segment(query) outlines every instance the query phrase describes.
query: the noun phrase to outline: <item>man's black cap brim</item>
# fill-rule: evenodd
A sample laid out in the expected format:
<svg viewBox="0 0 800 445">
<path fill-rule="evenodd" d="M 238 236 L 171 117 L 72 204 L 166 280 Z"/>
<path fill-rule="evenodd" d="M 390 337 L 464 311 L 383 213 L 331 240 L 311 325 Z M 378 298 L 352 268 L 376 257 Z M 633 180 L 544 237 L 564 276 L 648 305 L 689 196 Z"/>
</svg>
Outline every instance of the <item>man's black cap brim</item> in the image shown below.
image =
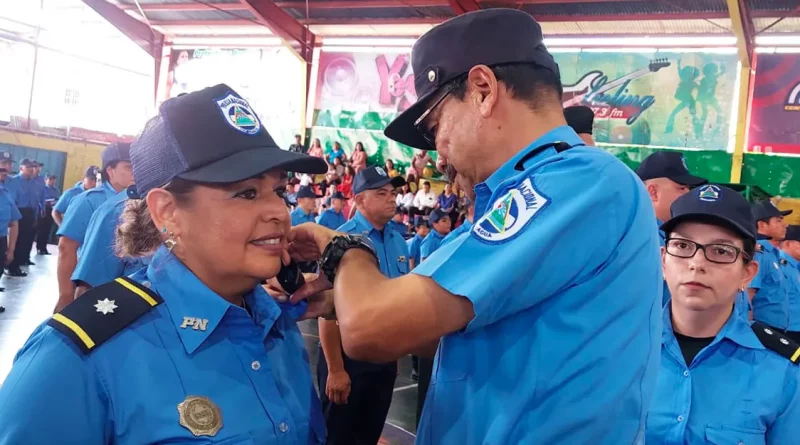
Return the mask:
<svg viewBox="0 0 800 445">
<path fill-rule="evenodd" d="M 261 147 L 242 151 L 199 168 L 177 175 L 183 179 L 197 182 L 216 183 L 234 183 L 258 176 L 270 170 L 279 169 L 289 172 L 316 174 L 322 174 L 328 171 L 327 165 L 324 160 L 301 153 L 291 152 L 277 148 L 265 148 Z"/>
<path fill-rule="evenodd" d="M 793 210 L 787 210 L 783 211 L 780 211 L 781 216 L 787 216 L 793 213 Z"/>
<path fill-rule="evenodd" d="M 663 232 L 668 233 L 672 232 L 676 226 L 686 221 L 708 222 L 714 224 L 719 224 L 731 228 L 744 237 L 750 239 L 755 239 L 759 236 L 736 222 L 722 216 L 705 213 L 686 213 L 672 218 L 661 225 L 660 228 Z"/>
<path fill-rule="evenodd" d="M 435 147 L 430 145 L 428 141 L 420 132 L 414 124 L 426 110 L 430 98 L 435 94 L 437 89 L 424 96 L 417 99 L 418 100 L 394 119 L 384 130 L 384 135 L 388 138 L 397 142 L 417 149 L 426 150 L 435 150 Z"/>
<path fill-rule="evenodd" d="M 680 176 L 667 178 L 679 184 L 687 186 L 695 187 L 707 184 L 709 180 L 691 175 L 684 175 Z"/>
</svg>

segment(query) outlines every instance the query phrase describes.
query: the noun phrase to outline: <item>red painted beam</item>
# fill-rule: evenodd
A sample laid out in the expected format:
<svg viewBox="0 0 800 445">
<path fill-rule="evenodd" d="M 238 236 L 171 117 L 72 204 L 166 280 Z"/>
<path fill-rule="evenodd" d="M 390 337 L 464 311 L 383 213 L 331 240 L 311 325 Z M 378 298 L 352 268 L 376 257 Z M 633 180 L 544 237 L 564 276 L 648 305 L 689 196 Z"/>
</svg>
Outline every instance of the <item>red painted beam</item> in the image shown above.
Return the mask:
<svg viewBox="0 0 800 445">
<path fill-rule="evenodd" d="M 474 0 L 448 0 L 449 5 L 450 7 L 456 15 L 460 15 L 469 12 L 480 10 L 481 6 Z"/>
<path fill-rule="evenodd" d="M 450 5 L 450 0 L 348 0 L 340 1 L 314 0 L 309 2 L 307 7 L 311 10 L 326 9 L 413 7 L 429 7 L 446 6 Z M 144 4 L 140 5 L 144 12 L 155 11 L 198 11 L 215 10 L 233 11 L 249 9 L 239 3 L 193 2 L 191 3 Z M 499 6 L 516 6 L 522 4 L 571 4 L 590 3 L 598 0 L 494 0 L 480 1 L 473 0 L 472 3 L 488 3 Z M 307 4 L 303 1 L 274 1 L 276 5 L 282 8 L 289 8 L 305 10 Z M 137 11 L 140 9 L 134 4 L 118 4 L 119 9 Z M 631 2 L 640 0 L 602 0 L 606 2 Z"/>
<path fill-rule="evenodd" d="M 161 46 L 164 41 L 164 36 L 157 31 L 153 30 L 146 24 L 132 17 L 114 5 L 103 0 L 83 0 L 83 2 L 95 11 L 143 49 L 154 58 L 160 57 Z"/>
<path fill-rule="evenodd" d="M 270 0 L 245 0 L 255 15 L 261 19 L 274 33 L 284 39 L 287 43 L 294 48 L 301 57 L 310 65 L 312 61 L 312 55 L 316 37 L 307 27 L 296 20 L 288 13 Z"/>
</svg>

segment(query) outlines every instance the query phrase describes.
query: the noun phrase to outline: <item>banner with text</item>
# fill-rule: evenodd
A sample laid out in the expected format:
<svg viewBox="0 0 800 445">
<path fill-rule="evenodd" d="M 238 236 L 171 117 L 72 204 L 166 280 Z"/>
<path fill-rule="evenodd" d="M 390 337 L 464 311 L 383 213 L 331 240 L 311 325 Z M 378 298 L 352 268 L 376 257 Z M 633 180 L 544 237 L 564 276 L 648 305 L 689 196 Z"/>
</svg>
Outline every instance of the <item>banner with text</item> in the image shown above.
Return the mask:
<svg viewBox="0 0 800 445">
<path fill-rule="evenodd" d="M 758 153 L 783 153 L 800 154 L 800 54 L 758 54 L 756 75 L 754 81 L 748 147 L 750 151 Z"/>
<path fill-rule="evenodd" d="M 555 54 L 564 86 L 563 106 L 584 105 L 592 107 L 596 115 L 594 131 L 595 139 L 603 143 L 648 145 L 675 148 L 695 148 L 724 150 L 728 147 L 730 121 L 736 76 L 736 56 L 699 53 L 666 53 L 646 54 L 581 52 Z M 381 132 L 388 122 L 416 100 L 409 54 L 387 53 L 352 53 L 322 52 L 320 56 L 315 103 L 315 116 L 312 136 L 321 140 L 326 148 L 338 140 L 349 152 L 358 140 L 363 143 L 372 163 L 380 163 L 389 158 L 406 167 L 414 150 L 386 139 Z"/>
</svg>

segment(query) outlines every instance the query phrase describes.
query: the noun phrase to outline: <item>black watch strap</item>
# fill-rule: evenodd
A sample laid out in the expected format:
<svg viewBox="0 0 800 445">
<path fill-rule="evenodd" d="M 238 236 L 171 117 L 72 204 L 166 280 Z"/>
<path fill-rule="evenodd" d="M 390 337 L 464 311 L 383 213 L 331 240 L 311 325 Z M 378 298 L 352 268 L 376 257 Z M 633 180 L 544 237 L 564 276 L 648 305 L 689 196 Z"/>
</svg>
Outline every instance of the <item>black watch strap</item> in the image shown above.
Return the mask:
<svg viewBox="0 0 800 445">
<path fill-rule="evenodd" d="M 334 237 L 328 245 L 323 253 L 319 263 L 321 272 L 325 274 L 329 281 L 333 283 L 336 275 L 336 271 L 342 258 L 347 251 L 354 248 L 362 249 L 372 254 L 377 261 L 377 253 L 372 243 L 366 236 L 347 234 Z"/>
</svg>

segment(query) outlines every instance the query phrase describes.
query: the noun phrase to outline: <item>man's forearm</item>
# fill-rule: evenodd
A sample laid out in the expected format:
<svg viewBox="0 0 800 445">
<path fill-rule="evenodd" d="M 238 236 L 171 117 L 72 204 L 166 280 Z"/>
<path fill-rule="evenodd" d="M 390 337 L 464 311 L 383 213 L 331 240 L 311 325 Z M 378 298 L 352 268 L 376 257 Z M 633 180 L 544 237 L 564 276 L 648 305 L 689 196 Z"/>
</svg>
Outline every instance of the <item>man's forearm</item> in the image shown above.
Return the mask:
<svg viewBox="0 0 800 445">
<path fill-rule="evenodd" d="M 18 233 L 19 229 L 18 223 L 16 221 L 9 225 L 8 244 L 7 248 L 9 252 L 14 252 L 16 245 L 18 237 Z"/>
<path fill-rule="evenodd" d="M 63 218 L 63 214 L 57 210 L 53 210 L 51 213 L 53 219 L 55 223 L 59 226 L 61 225 Z"/>
<path fill-rule="evenodd" d="M 59 294 L 60 298 L 74 297 L 75 288 L 71 278 L 77 264 L 77 257 L 78 243 L 66 237 L 62 236 L 59 241 L 59 254 L 57 266 L 57 276 L 59 287 Z"/>
<path fill-rule="evenodd" d="M 323 319 L 319 318 L 319 329 L 320 341 L 329 372 L 336 372 L 344 370 L 344 363 L 342 355 L 341 340 L 341 335 L 336 321 Z"/>
</svg>

